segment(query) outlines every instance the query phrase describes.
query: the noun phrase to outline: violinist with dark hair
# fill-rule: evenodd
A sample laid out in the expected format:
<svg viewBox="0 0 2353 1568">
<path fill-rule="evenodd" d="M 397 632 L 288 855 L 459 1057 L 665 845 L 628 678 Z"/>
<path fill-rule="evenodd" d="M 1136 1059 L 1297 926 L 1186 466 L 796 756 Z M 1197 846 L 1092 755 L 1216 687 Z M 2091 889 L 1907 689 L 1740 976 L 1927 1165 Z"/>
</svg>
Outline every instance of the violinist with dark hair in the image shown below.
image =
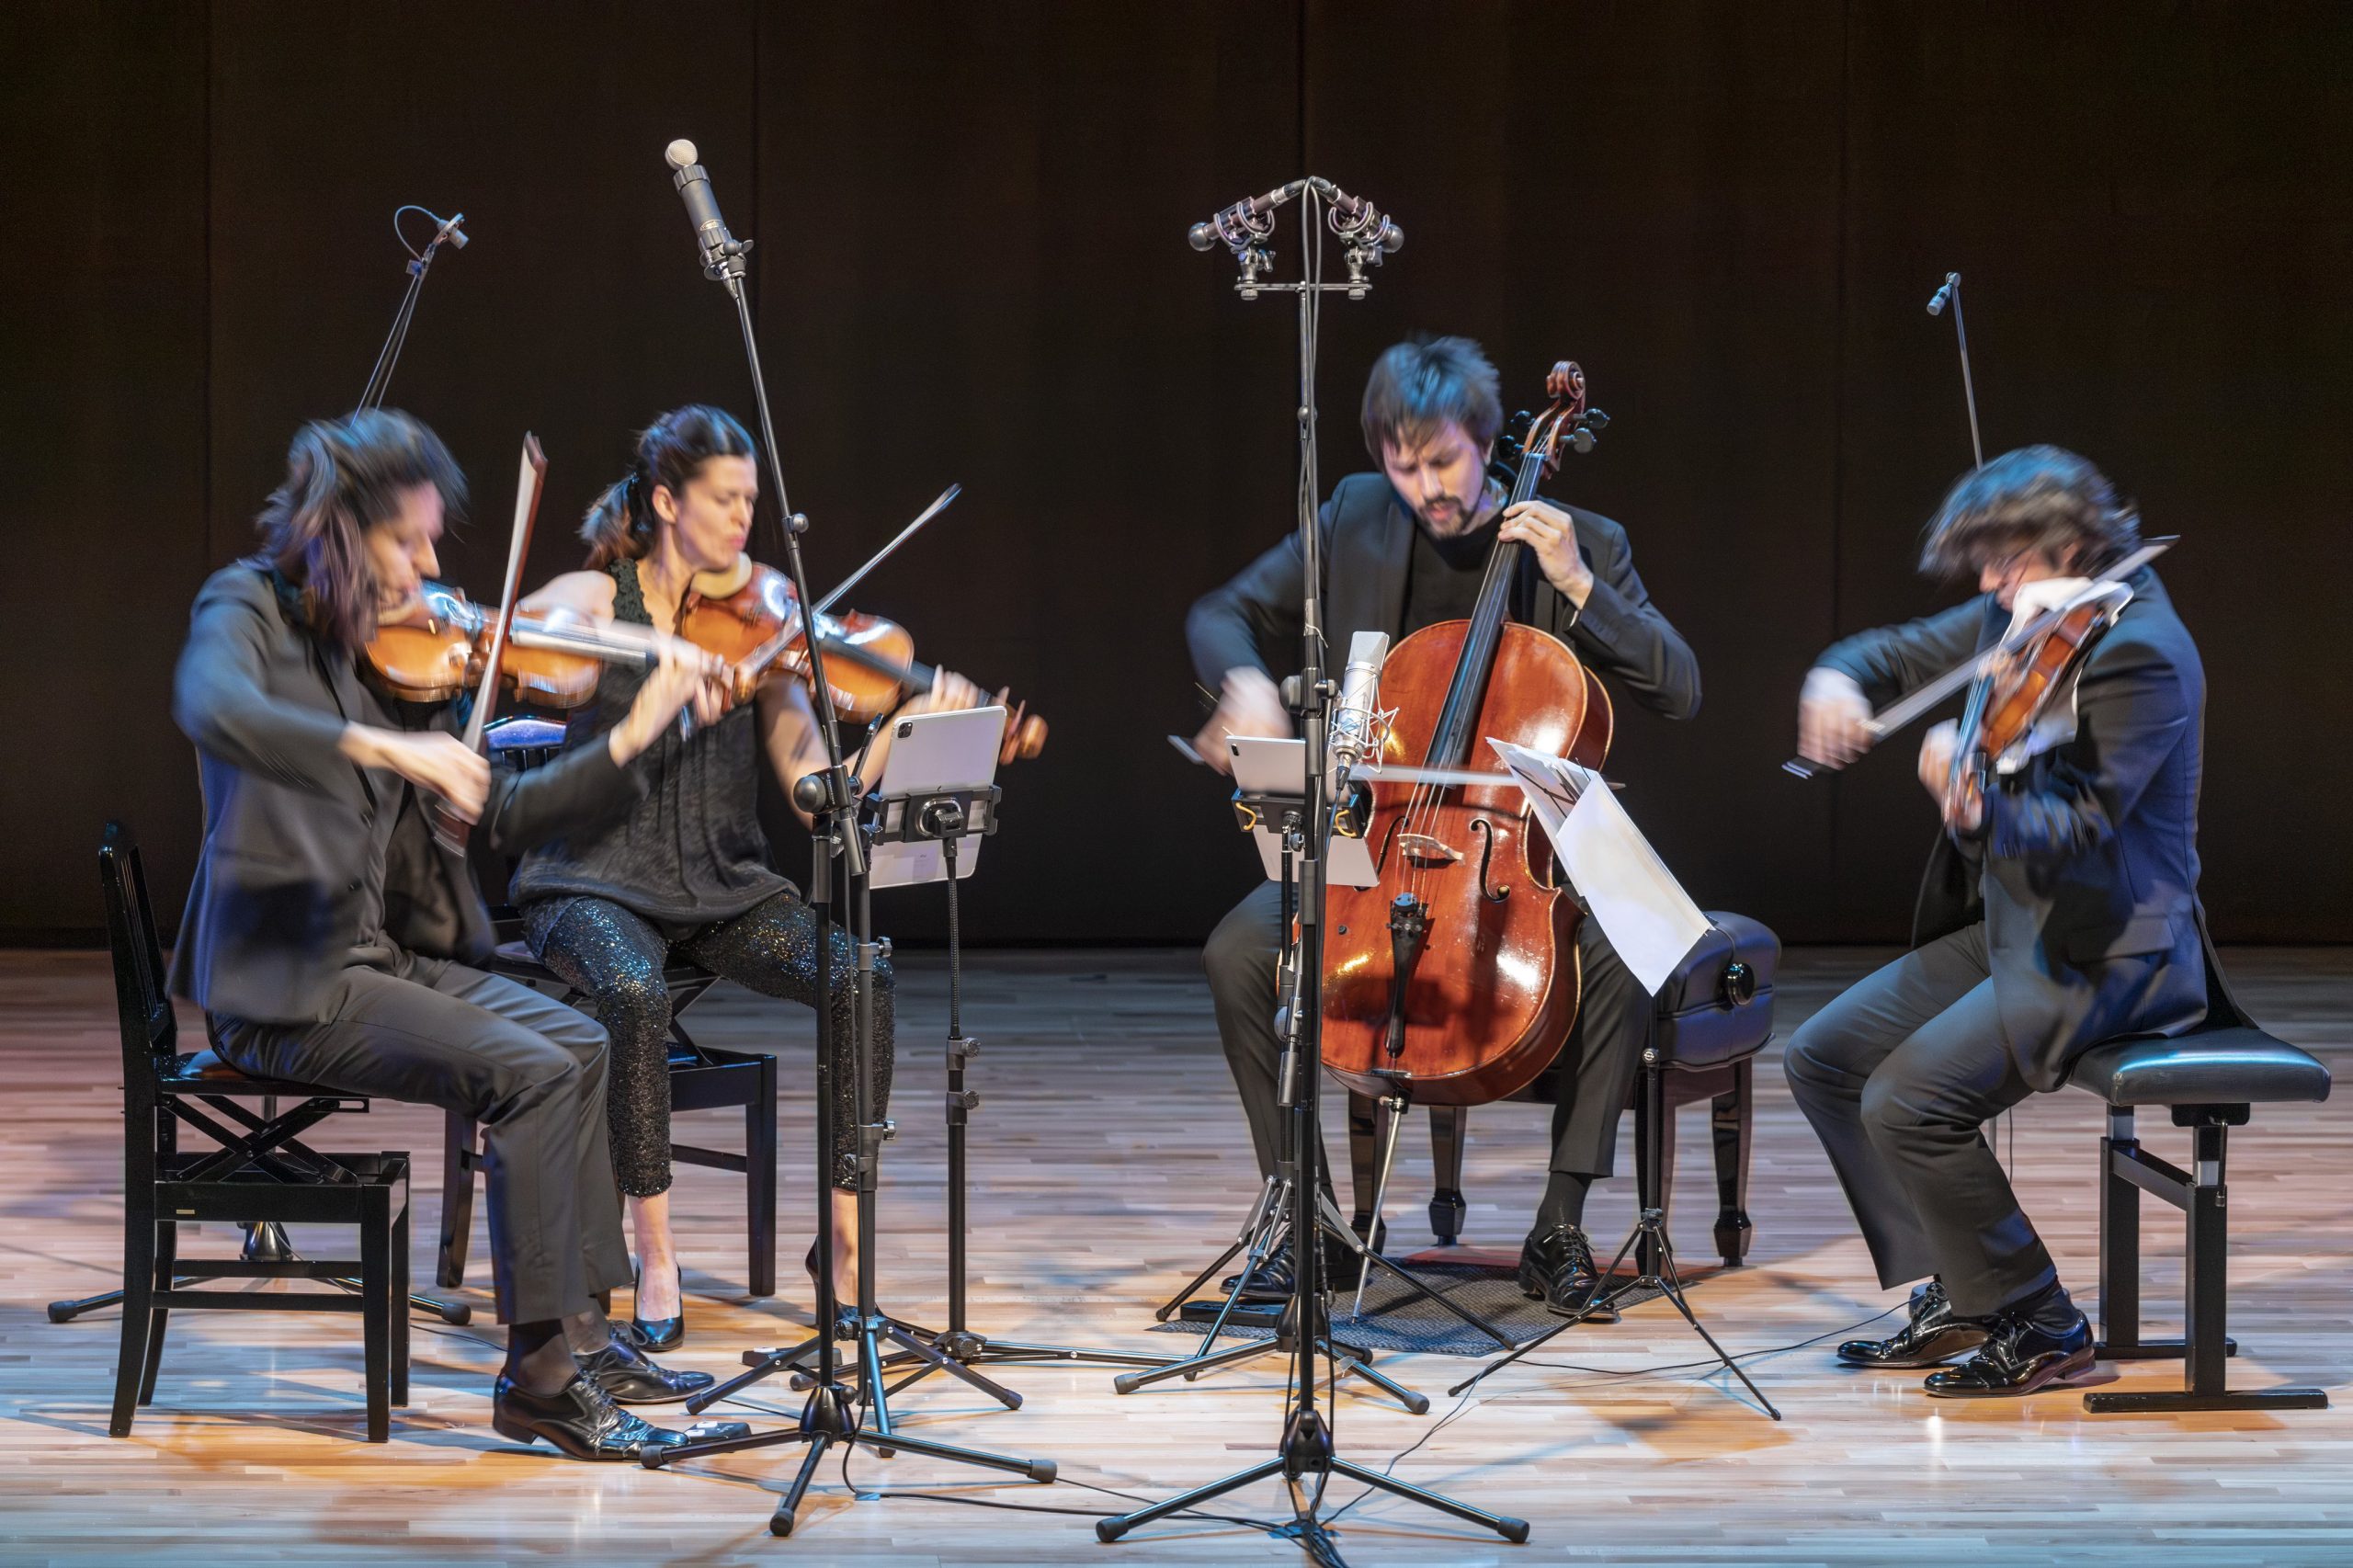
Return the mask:
<svg viewBox="0 0 2353 1568">
<path fill-rule="evenodd" d="M 1936 616 L 1847 638 L 1820 655 L 1800 699 L 1801 756 L 1818 766 L 1844 767 L 1872 743 L 1871 713 L 2046 617 L 2052 601 L 2106 599 L 2105 624 L 2050 690 L 2031 730 L 1996 756 L 1973 744 L 1974 722 L 2015 665 L 2006 653 L 1979 680 L 1968 728 L 1941 723 L 1924 738 L 1917 767 L 1944 820 L 1919 903 L 1911 951 L 1859 983 L 1798 1029 L 1785 1057 L 1792 1092 L 1824 1142 L 1887 1289 L 1916 1281 L 1906 1327 L 1889 1339 L 1840 1345 L 1841 1360 L 1868 1368 L 1931 1368 L 1974 1349 L 1967 1364 L 1932 1373 L 1924 1387 L 1937 1397 L 2018 1396 L 2091 1369 L 2094 1342 L 1982 1131 L 1984 1123 L 2033 1094 L 2060 1087 L 2080 1052 L 2120 1034 L 2180 1034 L 2208 1016 L 2211 953 L 2198 895 L 2197 808 L 2202 760 L 2203 675 L 2197 646 L 2145 563 L 2104 591 L 2098 583 L 2139 545 L 2137 518 L 2089 461 L 2052 447 L 2029 447 L 2002 456 L 1955 483 L 1927 534 L 1922 570 L 1975 574 L 1979 595 Z"/>
<path fill-rule="evenodd" d="M 606 1034 L 593 1020 L 517 983 L 470 967 L 490 949 L 488 918 L 461 857 L 437 845 L 425 817 L 427 801 L 439 801 L 494 847 L 517 849 L 571 824 L 626 810 L 640 788 L 628 765 L 690 702 L 717 710 L 699 661 L 667 652 L 605 745 L 529 776 L 493 768 L 454 735 L 453 703 L 420 707 L 387 699 L 369 684 L 364 651 L 381 619 L 397 616 L 438 570 L 435 546 L 464 484 L 445 446 L 425 426 L 399 412 L 371 410 L 305 426 L 291 443 L 286 478 L 260 515 L 261 552 L 214 573 L 199 594 L 175 679 L 173 716 L 199 748 L 207 829 L 171 971 L 173 991 L 202 1006 L 218 1053 L 244 1073 L 460 1110 L 483 1124 L 496 1308 L 510 1337 L 492 1401 L 493 1426 L 512 1439 L 547 1438 L 574 1458 L 628 1460 L 646 1443 L 684 1440 L 615 1407 L 682 1399 L 712 1383 L 709 1374 L 668 1372 L 616 1337 L 593 1297 L 628 1278 L 605 1131 Z"/>
<path fill-rule="evenodd" d="M 638 1248 L 632 1329 L 648 1348 L 665 1348 L 684 1338 L 680 1274 L 670 1220 L 669 1000 L 662 971 L 673 954 L 761 994 L 813 1003 L 819 975 L 818 922 L 791 883 L 773 869 L 755 806 L 760 759 L 784 788 L 825 766 L 824 741 L 805 683 L 779 666 L 759 683 L 755 699 L 683 735 L 672 730 L 630 767 L 638 790 L 630 808 L 592 826 L 554 837 L 523 858 L 511 884 L 534 952 L 587 998 L 612 1038 L 611 1140 Z M 689 404 L 664 415 L 639 437 L 632 468 L 592 506 L 581 531 L 589 548 L 587 568 L 558 576 L 524 603 L 527 608 L 676 631 L 697 604 L 742 591 L 759 479 L 753 442 L 739 422 L 717 408 Z M 839 1300 L 856 1299 L 855 1084 L 846 1073 L 837 1077 L 834 1266 Z M 621 668 L 606 672 L 595 701 L 572 713 L 570 747 L 590 746 L 625 713 L 635 675 Z M 874 968 L 875 1117 L 885 1113 L 892 1066 L 892 975 L 886 959 Z M 834 1025 L 844 1039 L 852 1026 L 854 958 L 848 936 L 836 926 L 826 957 Z M 962 677 L 944 673 L 897 710 L 900 715 L 979 706 L 981 694 Z M 851 767 L 864 780 L 878 779 L 892 739 L 886 724 Z"/>
</svg>

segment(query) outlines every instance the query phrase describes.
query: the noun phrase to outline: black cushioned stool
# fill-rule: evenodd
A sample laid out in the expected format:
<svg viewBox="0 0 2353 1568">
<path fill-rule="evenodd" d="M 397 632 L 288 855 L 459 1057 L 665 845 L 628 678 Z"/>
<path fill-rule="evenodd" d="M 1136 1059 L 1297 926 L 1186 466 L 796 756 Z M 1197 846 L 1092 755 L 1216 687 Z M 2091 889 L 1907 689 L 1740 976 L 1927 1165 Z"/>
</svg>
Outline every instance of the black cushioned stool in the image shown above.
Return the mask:
<svg viewBox="0 0 2353 1568">
<path fill-rule="evenodd" d="M 1638 1207 L 1665 1209 L 1671 1193 L 1675 1151 L 1673 1111 L 1694 1101 L 1712 1100 L 1712 1140 L 1720 1203 L 1714 1232 L 1715 1247 L 1727 1267 L 1740 1265 L 1754 1228 L 1745 1208 L 1753 1123 L 1753 1059 L 1772 1036 L 1773 987 L 1780 948 L 1773 931 L 1744 915 L 1711 912 L 1711 927 L 1657 995 L 1654 1037 L 1635 1076 L 1629 1101 L 1635 1115 L 1635 1155 Z M 1468 1107 L 1430 1107 L 1436 1189 L 1428 1211 L 1440 1245 L 1454 1244 L 1468 1208 L 1460 1189 Z M 1375 1101 L 1350 1095 L 1350 1142 L 1358 1230 L 1368 1233 L 1381 1109 Z M 1556 1068 L 1509 1099 L 1541 1104 L 1555 1103 Z M 1639 1261 L 1646 1273 L 1657 1270 L 1647 1238 Z"/>
<path fill-rule="evenodd" d="M 2253 1103 L 2324 1102 L 2332 1087 L 2329 1070 L 2312 1055 L 2243 1022 L 2170 1038 L 2123 1039 L 2097 1046 L 2076 1061 L 2069 1081 L 2107 1101 L 2109 1119 L 2101 1145 L 2098 1355 L 2112 1360 L 2184 1358 L 2186 1381 L 2180 1391 L 2097 1391 L 2085 1394 L 2084 1405 L 2094 1413 L 2327 1407 L 2326 1393 L 2316 1388 L 2228 1389 L 2225 1359 L 2237 1349 L 2226 1335 L 2227 1235 L 2225 1164 L 2227 1130 L 2249 1122 Z M 2186 1215 L 2185 1334 L 2180 1339 L 2143 1339 L 2140 1331 L 2140 1192 L 2144 1189 L 2182 1210 Z M 2193 1170 L 2187 1173 L 2141 1149 L 2133 1120 L 2140 1106 L 2170 1107 L 2174 1124 L 2193 1130 Z"/>
</svg>

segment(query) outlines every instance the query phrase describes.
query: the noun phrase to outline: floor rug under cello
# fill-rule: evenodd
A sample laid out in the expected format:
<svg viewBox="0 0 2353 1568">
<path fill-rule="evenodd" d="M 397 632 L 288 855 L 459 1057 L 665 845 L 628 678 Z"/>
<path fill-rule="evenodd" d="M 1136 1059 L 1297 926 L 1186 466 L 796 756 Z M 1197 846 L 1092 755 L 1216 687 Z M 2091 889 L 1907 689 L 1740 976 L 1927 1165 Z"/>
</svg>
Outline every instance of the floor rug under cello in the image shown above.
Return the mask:
<svg viewBox="0 0 2353 1568">
<path fill-rule="evenodd" d="M 1333 1297 L 1333 1334 L 1342 1342 L 1367 1349 L 1481 1358 L 1500 1352 L 1495 1341 L 1383 1270 L 1375 1270 L 1365 1289 L 1362 1311 L 1357 1311 L 1354 1289 Z M 1565 1321 L 1523 1295 L 1516 1280 L 1516 1257 L 1466 1247 L 1419 1252 L 1390 1258 L 1430 1289 L 1493 1326 L 1516 1347 L 1558 1326 Z M 1220 1340 L 1273 1338 L 1272 1327 L 1228 1323 Z M 1207 1324 L 1173 1318 L 1152 1332 L 1199 1335 Z M 1663 1294 L 1647 1285 L 1620 1298 L 1620 1308 L 1631 1310 Z M 1608 1325 L 1594 1323 L 1568 1330 L 1570 1337 L 1605 1332 Z M 1213 1282 L 1194 1299 L 1218 1304 L 1223 1300 Z M 1687 1290 L 1711 1270 L 1701 1268 L 1687 1272 Z M 1636 1277 L 1628 1264 L 1614 1278 L 1622 1283 Z"/>
</svg>

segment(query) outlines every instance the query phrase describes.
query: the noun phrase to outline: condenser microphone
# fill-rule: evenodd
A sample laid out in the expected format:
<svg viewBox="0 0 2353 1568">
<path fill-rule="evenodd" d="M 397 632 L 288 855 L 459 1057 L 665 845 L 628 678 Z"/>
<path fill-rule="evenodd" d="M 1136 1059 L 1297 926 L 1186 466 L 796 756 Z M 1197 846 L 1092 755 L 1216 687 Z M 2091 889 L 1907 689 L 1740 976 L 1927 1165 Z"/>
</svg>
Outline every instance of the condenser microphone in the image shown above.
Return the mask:
<svg viewBox="0 0 2353 1568">
<path fill-rule="evenodd" d="M 1222 238 L 1232 248 L 1239 249 L 1251 239 L 1263 237 L 1264 219 L 1270 212 L 1299 194 L 1306 182 L 1294 180 L 1259 196 L 1248 198 L 1192 226 L 1188 233 L 1189 243 L 1196 251 L 1209 252 Z"/>
<path fill-rule="evenodd" d="M 1942 286 L 1936 291 L 1926 307 L 1928 313 L 1934 316 L 1941 315 L 1954 289 L 1960 283 L 1961 276 L 1956 272 L 1949 272 Z"/>
<path fill-rule="evenodd" d="M 1328 222 L 1335 234 L 1347 243 L 1370 249 L 1377 246 L 1383 254 L 1393 254 L 1403 247 L 1403 231 L 1366 198 L 1350 195 L 1329 181 L 1318 178 L 1312 182 L 1329 205 Z"/>
<path fill-rule="evenodd" d="M 752 242 L 734 240 L 720 214 L 706 170 L 699 164 L 696 145 L 687 139 L 673 141 L 665 150 L 665 159 L 674 171 L 673 178 L 693 222 L 706 271 L 717 278 L 732 260 L 749 249 Z"/>
<path fill-rule="evenodd" d="M 1339 697 L 1329 728 L 1330 771 L 1338 778 L 1379 753 L 1381 743 L 1377 715 L 1380 678 L 1391 640 L 1385 632 L 1359 631 L 1353 635 Z"/>
</svg>

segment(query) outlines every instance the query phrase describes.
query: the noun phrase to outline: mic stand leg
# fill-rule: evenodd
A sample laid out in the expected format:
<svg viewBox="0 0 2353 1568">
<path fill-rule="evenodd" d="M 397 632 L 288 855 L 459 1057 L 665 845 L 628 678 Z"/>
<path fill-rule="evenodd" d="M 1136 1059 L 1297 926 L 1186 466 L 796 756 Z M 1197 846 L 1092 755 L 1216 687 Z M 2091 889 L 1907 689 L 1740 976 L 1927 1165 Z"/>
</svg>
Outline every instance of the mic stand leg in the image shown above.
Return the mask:
<svg viewBox="0 0 2353 1568">
<path fill-rule="evenodd" d="M 1497 1358 L 1447 1392 L 1456 1397 L 1604 1309 L 1614 1311 L 1631 1294 L 1647 1288 L 1668 1300 L 1726 1369 L 1745 1386 L 1766 1414 L 1778 1422 L 1783 1417 L 1736 1360 L 1729 1355 L 1690 1310 L 1674 1257 L 1661 1208 L 1643 1208 L 1635 1226 L 1573 1315 L 1506 1355 Z M 1657 1268 L 1642 1270 L 1636 1278 L 1613 1285 L 1616 1269 L 1630 1254 L 1657 1259 Z"/>
</svg>

